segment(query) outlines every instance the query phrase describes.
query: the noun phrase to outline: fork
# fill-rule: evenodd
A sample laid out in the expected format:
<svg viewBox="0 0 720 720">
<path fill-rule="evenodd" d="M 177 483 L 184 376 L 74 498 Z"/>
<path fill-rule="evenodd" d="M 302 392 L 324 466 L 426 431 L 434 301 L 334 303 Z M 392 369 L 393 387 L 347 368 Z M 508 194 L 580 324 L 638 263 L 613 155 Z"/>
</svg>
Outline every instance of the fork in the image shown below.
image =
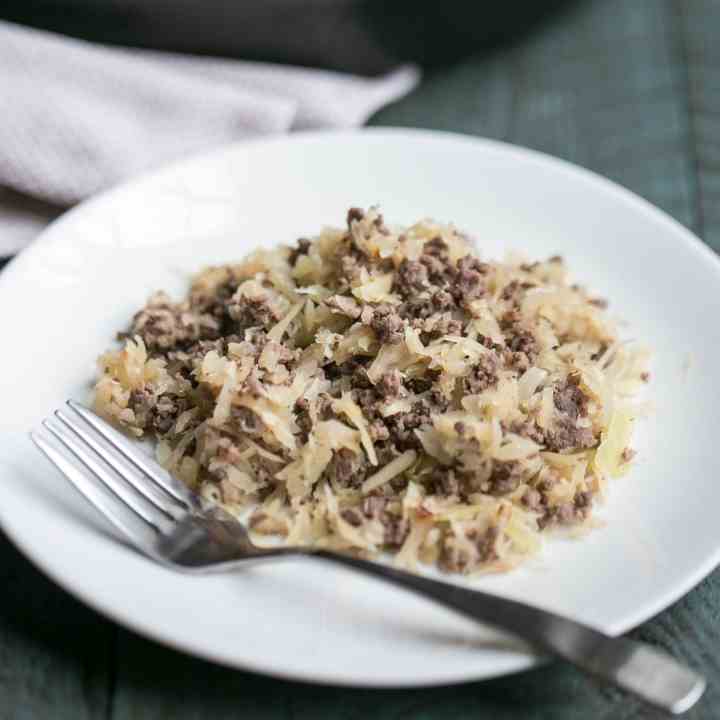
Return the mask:
<svg viewBox="0 0 720 720">
<path fill-rule="evenodd" d="M 43 422 L 43 429 L 31 433 L 32 440 L 75 488 L 143 554 L 176 571 L 194 574 L 236 570 L 253 563 L 291 556 L 324 560 L 370 575 L 428 598 L 464 616 L 514 634 L 538 650 L 569 662 L 584 671 L 623 689 L 653 705 L 674 714 L 682 714 L 694 705 L 705 690 L 705 678 L 652 646 L 626 638 L 610 636 L 581 623 L 523 603 L 418 575 L 351 555 L 310 547 L 262 548 L 254 545 L 242 523 L 218 507 L 206 507 L 187 487 L 143 453 L 137 446 L 83 405 L 72 401 Z"/>
</svg>

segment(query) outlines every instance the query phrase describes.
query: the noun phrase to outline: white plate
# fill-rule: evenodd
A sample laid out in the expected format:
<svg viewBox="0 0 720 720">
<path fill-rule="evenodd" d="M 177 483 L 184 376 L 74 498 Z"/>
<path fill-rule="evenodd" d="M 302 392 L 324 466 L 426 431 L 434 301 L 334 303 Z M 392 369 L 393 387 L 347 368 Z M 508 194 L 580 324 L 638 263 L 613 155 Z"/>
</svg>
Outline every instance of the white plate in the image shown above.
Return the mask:
<svg viewBox="0 0 720 720">
<path fill-rule="evenodd" d="M 119 543 L 30 444 L 25 433 L 67 397 L 86 398 L 96 358 L 153 288 L 182 292 L 190 272 L 205 264 L 238 258 L 255 245 L 289 242 L 326 224 L 341 224 L 348 206 L 381 203 L 389 221 L 405 223 L 426 215 L 454 223 L 476 235 L 483 253 L 493 257 L 515 247 L 536 258 L 561 253 L 578 279 L 612 300 L 612 306 L 628 323 L 628 333 L 647 341 L 655 350 L 652 388 L 657 412 L 639 427 L 639 462 L 629 475 L 613 483 L 600 516 L 607 524 L 581 541 L 548 541 L 540 561 L 508 575 L 475 579 L 477 587 L 532 602 L 615 633 L 629 629 L 666 607 L 704 577 L 720 560 L 720 535 L 716 530 L 720 493 L 720 461 L 715 438 L 720 422 L 720 400 L 714 375 L 720 362 L 720 262 L 696 238 L 664 214 L 609 181 L 544 155 L 498 143 L 443 134 L 400 130 L 371 131 L 306 135 L 229 147 L 131 183 L 87 203 L 61 218 L 0 275 L 0 325 L 3 329 L 0 422 L 0 522 L 13 541 L 54 580 L 93 607 L 137 631 L 178 648 L 228 665 L 313 681 L 374 686 L 423 685 L 488 677 L 528 667 L 536 661 L 520 649 L 433 605 L 367 579 L 307 561 L 260 567 L 222 577 L 190 578 L 159 568 Z"/>
</svg>

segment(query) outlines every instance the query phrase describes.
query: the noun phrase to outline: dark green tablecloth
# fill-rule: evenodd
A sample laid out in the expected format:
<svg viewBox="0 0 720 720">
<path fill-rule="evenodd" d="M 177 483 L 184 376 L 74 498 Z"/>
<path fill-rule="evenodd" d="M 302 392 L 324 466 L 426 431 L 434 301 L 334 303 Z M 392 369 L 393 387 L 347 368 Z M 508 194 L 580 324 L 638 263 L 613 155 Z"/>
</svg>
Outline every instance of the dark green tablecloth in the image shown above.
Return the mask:
<svg viewBox="0 0 720 720">
<path fill-rule="evenodd" d="M 588 0 L 570 8 L 515 45 L 486 56 L 476 56 L 453 68 L 434 72 L 412 96 L 379 114 L 372 123 L 437 128 L 497 138 L 544 150 L 609 176 L 653 202 L 720 250 L 720 125 L 717 120 L 720 107 L 720 3 L 707 0 Z M 102 619 L 46 580 L 0 537 L 0 718 L 154 720 L 257 718 L 270 720 L 351 719 L 557 719 L 626 720 L 660 716 L 612 689 L 597 686 L 571 668 L 557 664 L 512 677 L 447 688 L 387 691 L 337 689 L 284 682 L 213 666 L 156 645 Z M 690 718 L 720 718 L 720 575 L 716 572 L 685 598 L 632 635 L 665 648 L 706 672 L 709 690 Z"/>
</svg>

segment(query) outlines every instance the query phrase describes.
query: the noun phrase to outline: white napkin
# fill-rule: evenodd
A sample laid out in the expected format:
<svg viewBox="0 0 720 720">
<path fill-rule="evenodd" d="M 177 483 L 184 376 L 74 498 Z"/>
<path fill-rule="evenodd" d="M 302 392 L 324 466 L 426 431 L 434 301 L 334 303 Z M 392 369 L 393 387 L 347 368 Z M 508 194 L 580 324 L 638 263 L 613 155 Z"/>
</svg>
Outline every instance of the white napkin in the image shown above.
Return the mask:
<svg viewBox="0 0 720 720">
<path fill-rule="evenodd" d="M 0 255 L 12 253 L 24 245 L 57 210 L 51 206 L 24 200 L 23 195 L 63 208 L 134 174 L 205 149 L 250 137 L 310 128 L 344 128 L 362 125 L 377 109 L 409 92 L 419 80 L 418 69 L 407 65 L 377 79 L 321 70 L 139 50 L 110 48 L 0 21 Z"/>
</svg>

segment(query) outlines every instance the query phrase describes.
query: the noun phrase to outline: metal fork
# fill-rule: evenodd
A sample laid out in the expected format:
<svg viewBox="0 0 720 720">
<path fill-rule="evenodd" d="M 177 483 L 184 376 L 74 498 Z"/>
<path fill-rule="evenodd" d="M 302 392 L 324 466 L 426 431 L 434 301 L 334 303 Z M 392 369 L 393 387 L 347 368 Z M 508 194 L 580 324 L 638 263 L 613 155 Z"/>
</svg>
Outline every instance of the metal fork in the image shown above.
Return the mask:
<svg viewBox="0 0 720 720">
<path fill-rule="evenodd" d="M 242 524 L 220 509 L 203 507 L 197 497 L 111 426 L 82 405 L 72 401 L 42 423 L 44 429 L 30 434 L 35 444 L 83 495 L 143 553 L 165 566 L 187 573 L 204 573 L 234 570 L 255 562 L 290 556 L 313 558 L 351 568 L 419 594 L 476 621 L 493 625 L 524 639 L 540 651 L 563 659 L 583 670 L 617 686 L 668 712 L 679 715 L 693 706 L 705 690 L 705 678 L 654 647 L 622 637 L 611 637 L 586 625 L 522 603 L 440 581 L 353 556 L 320 549 L 300 547 L 261 548 L 254 545 Z"/>
</svg>

